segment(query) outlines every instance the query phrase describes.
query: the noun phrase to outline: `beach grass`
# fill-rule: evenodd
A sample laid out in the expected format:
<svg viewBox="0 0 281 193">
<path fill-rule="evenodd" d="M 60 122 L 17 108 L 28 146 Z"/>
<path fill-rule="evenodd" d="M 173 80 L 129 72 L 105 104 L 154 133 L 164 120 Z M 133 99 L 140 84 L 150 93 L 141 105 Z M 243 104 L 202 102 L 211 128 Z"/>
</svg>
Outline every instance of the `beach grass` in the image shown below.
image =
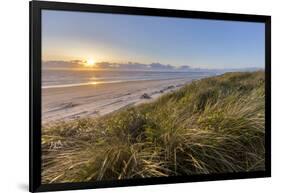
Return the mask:
<svg viewBox="0 0 281 193">
<path fill-rule="evenodd" d="M 172 93 L 165 94 L 153 102 L 123 109 L 98 118 L 78 119 L 74 121 L 59 122 L 44 125 L 42 129 L 42 183 L 57 183 L 138 178 L 159 177 L 182 175 L 240 172 L 265 170 L 265 144 L 264 139 L 265 131 L 265 110 L 264 71 L 256 72 L 234 72 L 195 81 Z"/>
</svg>

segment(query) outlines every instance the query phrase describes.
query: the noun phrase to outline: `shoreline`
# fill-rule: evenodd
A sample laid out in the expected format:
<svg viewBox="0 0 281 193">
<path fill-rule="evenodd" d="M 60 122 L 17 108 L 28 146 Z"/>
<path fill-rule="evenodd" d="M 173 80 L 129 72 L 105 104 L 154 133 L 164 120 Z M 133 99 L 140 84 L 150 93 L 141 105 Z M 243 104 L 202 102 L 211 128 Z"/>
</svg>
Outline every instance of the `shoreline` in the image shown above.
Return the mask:
<svg viewBox="0 0 281 193">
<path fill-rule="evenodd" d="M 181 80 L 184 78 L 168 78 L 164 79 L 151 79 L 149 80 L 145 79 L 127 80 L 105 81 L 96 81 L 80 83 L 67 84 L 49 85 L 42 86 L 42 89 L 62 88 L 73 87 L 86 86 L 93 85 L 108 84 L 123 83 L 132 82 L 149 81 L 157 81 L 174 80 Z"/>
<path fill-rule="evenodd" d="M 96 117 L 105 115 L 126 107 L 126 106 L 137 105 L 144 103 L 150 102 L 158 98 L 164 94 L 175 91 L 193 80 L 188 79 L 166 79 L 162 80 L 142 80 L 101 84 L 82 85 L 73 87 L 51 88 L 46 88 L 42 89 L 42 125 L 63 121 L 74 120 L 80 118 Z"/>
</svg>

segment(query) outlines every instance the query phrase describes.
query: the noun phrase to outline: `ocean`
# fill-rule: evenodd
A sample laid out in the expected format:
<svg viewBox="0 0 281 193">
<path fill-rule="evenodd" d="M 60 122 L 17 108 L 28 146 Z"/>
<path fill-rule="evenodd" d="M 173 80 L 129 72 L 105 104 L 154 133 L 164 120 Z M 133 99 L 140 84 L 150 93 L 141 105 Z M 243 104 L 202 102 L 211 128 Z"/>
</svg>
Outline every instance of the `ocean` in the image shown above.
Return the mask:
<svg viewBox="0 0 281 193">
<path fill-rule="evenodd" d="M 191 72 L 169 71 L 134 71 L 100 70 L 76 70 L 54 69 L 42 69 L 42 88 L 57 88 L 79 86 L 84 85 L 113 83 L 133 81 L 150 80 L 156 80 L 179 79 L 184 79 L 189 80 L 198 79 L 210 76 L 213 76 L 217 74 L 216 72 L 208 72 L 210 71 L 202 72 Z"/>
</svg>

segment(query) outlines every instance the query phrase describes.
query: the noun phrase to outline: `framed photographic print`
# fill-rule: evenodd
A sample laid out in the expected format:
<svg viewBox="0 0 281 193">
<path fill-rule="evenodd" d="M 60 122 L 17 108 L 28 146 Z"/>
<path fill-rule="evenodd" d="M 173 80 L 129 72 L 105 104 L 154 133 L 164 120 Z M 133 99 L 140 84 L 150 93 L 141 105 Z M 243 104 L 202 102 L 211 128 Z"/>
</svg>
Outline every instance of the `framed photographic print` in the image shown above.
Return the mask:
<svg viewBox="0 0 281 193">
<path fill-rule="evenodd" d="M 271 54 L 271 16 L 193 11 L 97 5 L 72 3 L 31 1 L 30 6 L 30 192 L 46 191 L 84 189 L 201 181 L 266 177 L 271 176 L 271 82 L 270 72 Z"/>
</svg>

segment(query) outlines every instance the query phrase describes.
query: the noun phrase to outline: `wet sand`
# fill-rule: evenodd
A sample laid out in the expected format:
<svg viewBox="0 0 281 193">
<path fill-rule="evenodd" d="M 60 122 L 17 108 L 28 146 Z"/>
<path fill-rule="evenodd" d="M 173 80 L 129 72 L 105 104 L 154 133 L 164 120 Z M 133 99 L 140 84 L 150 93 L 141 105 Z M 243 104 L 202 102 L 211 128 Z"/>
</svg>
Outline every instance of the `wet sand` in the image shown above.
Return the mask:
<svg viewBox="0 0 281 193">
<path fill-rule="evenodd" d="M 163 94 L 174 91 L 190 81 L 186 79 L 176 79 L 172 80 L 158 80 L 136 81 L 118 83 L 114 83 L 90 85 L 56 88 L 46 88 L 42 89 L 42 123 L 44 124 L 56 121 L 78 119 L 76 118 L 94 117 L 101 116 L 127 106 L 140 104 L 146 102 L 151 102 Z"/>
</svg>

